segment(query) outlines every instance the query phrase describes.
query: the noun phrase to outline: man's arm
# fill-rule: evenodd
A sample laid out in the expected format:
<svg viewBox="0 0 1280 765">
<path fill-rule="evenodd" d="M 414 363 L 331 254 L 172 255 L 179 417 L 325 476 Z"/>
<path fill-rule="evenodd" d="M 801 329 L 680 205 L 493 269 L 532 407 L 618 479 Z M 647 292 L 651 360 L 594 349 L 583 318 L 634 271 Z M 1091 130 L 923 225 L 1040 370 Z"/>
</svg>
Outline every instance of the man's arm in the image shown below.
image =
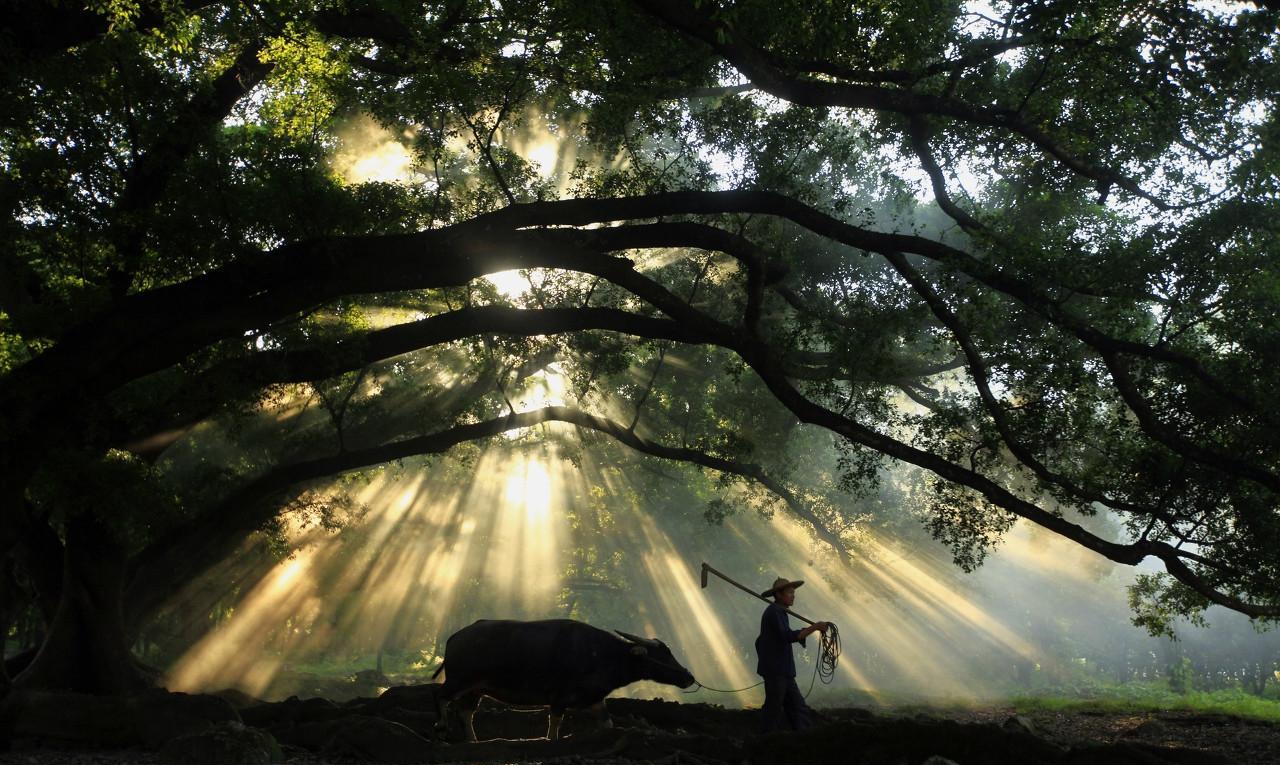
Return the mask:
<svg viewBox="0 0 1280 765">
<path fill-rule="evenodd" d="M 790 628 L 787 612 L 783 609 L 775 608 L 777 628 L 780 634 L 784 636 L 788 642 L 797 642 L 803 646 L 806 638 L 815 631 L 826 632 L 828 622 L 819 622 L 799 630 L 794 630 Z"/>
<path fill-rule="evenodd" d="M 804 646 L 804 639 L 816 631 L 825 634 L 830 622 L 818 622 L 801 630 L 795 631 L 795 635 L 794 640 Z"/>
<path fill-rule="evenodd" d="M 803 643 L 802 630 L 795 630 L 791 629 L 787 613 L 783 608 L 770 608 L 766 613 L 770 614 L 771 625 L 769 629 L 784 643 L 799 642 Z"/>
</svg>

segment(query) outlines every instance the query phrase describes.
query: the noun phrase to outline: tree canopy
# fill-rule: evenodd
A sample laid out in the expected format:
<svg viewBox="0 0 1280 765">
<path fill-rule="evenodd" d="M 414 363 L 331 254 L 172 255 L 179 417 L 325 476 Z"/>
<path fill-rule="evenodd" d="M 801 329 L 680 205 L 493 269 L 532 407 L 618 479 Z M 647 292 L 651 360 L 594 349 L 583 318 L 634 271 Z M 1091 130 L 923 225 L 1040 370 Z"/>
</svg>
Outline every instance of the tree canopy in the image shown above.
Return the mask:
<svg viewBox="0 0 1280 765">
<path fill-rule="evenodd" d="M 5 20 L 0 135 L 6 227 L 0 258 L 0 457 L 3 548 L 33 585 L 51 628 L 43 656 L 109 632 L 95 688 L 132 683 L 118 668 L 130 635 L 176 590 L 286 509 L 307 503 L 306 482 L 555 420 L 640 451 L 750 482 L 804 522 L 849 566 L 861 559 L 851 498 L 867 495 L 894 462 L 919 467 L 929 488 L 921 516 L 969 569 L 1021 518 L 1123 565 L 1156 564 L 1131 591 L 1135 619 L 1155 631 L 1215 604 L 1267 621 L 1280 616 L 1280 436 L 1268 396 L 1280 387 L 1280 219 L 1277 12 L 1247 4 L 1029 2 L 1016 4 L 615 1 L 346 0 L 326 3 L 145 1 L 30 4 Z M 837 450 L 836 471 L 816 471 L 786 445 Z M 88 614 L 80 593 L 101 590 L 123 605 L 117 617 Z M 63 682 L 52 657 L 28 669 L 32 684 Z M 519 290 L 482 278 L 519 269 Z M 219 431 L 219 446 L 191 434 Z"/>
</svg>

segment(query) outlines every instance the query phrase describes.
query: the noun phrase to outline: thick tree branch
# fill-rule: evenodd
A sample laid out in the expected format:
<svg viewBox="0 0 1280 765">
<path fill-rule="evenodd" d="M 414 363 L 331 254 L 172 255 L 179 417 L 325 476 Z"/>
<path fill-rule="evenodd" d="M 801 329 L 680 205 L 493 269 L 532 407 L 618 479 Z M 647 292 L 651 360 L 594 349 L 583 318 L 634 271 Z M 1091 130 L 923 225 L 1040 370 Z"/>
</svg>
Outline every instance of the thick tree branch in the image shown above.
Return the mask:
<svg viewBox="0 0 1280 765">
<path fill-rule="evenodd" d="M 612 331 L 645 338 L 691 344 L 702 343 L 703 336 L 683 323 L 607 308 L 570 308 L 524 309 L 496 305 L 466 308 L 346 338 L 325 346 L 255 352 L 244 357 L 225 360 L 186 381 L 168 400 L 148 402 L 150 411 L 163 413 L 160 417 L 131 412 L 114 426 L 112 441 L 144 457 L 154 457 L 186 433 L 189 428 L 211 416 L 226 401 L 250 395 L 269 385 L 319 381 L 403 354 L 484 334 L 529 337 L 579 331 Z M 788 375 L 802 379 L 846 378 L 892 385 L 904 378 L 928 376 L 964 366 L 962 358 L 936 364 L 907 366 L 888 380 L 859 374 L 860 369 L 837 365 L 832 355 L 792 350 L 787 353 Z"/>
<path fill-rule="evenodd" d="M 960 250 L 925 238 L 863 230 L 781 195 L 755 191 L 675 192 L 623 199 L 584 199 L 518 204 L 449 228 L 404 235 L 341 237 L 286 245 L 267 256 L 247 259 L 180 284 L 132 296 L 72 330 L 53 348 L 0 379 L 0 396 L 13 403 L 2 414 L 0 432 L 9 432 L 24 449 L 12 451 L 16 476 L 31 468 L 22 466 L 82 418 L 83 408 L 126 382 L 171 365 L 212 342 L 236 336 L 343 295 L 461 285 L 481 275 L 514 268 L 540 267 L 578 271 L 645 291 L 635 293 L 674 318 L 684 307 L 682 301 L 635 277 L 631 262 L 594 251 L 665 246 L 687 246 L 722 249 L 746 261 L 765 257 L 746 239 L 709 225 L 677 223 L 574 229 L 510 230 L 527 225 L 576 225 L 678 214 L 760 213 L 781 216 L 841 243 L 873 252 L 912 252 L 956 268 L 1015 299 L 1050 322 L 1065 329 L 1096 350 L 1129 353 L 1174 364 L 1188 370 L 1227 399 L 1258 413 L 1259 409 L 1206 371 L 1198 359 L 1175 350 L 1112 337 L 1072 314 L 1026 282 L 1006 274 Z M 188 321 L 173 322 L 175 316 L 194 317 Z"/>
<path fill-rule="evenodd" d="M 1003 53 L 1039 43 L 1037 39 L 1025 35 L 998 40 L 976 41 L 967 52 L 954 59 L 940 61 L 917 70 L 891 69 L 855 69 L 831 61 L 797 58 L 784 58 L 765 53 L 772 64 L 783 70 L 823 74 L 840 79 L 864 83 L 912 84 L 931 76 L 955 72 L 986 61 Z"/>
<path fill-rule="evenodd" d="M 1179 364 L 1226 395 L 1232 392 L 1206 372 L 1198 360 L 1176 351 L 1110 337 L 1071 315 L 1021 280 L 1004 274 L 960 250 L 920 237 L 881 233 L 852 226 L 779 194 L 738 190 L 733 192 L 677 192 L 624 199 L 587 199 L 521 204 L 443 230 L 381 237 L 343 237 L 286 245 L 267 257 L 250 259 L 176 285 L 134 296 L 125 304 L 94 317 L 57 347 L 16 371 L 12 379 L 38 374 L 47 366 L 50 380 L 70 379 L 52 369 L 61 364 L 82 371 L 79 361 L 90 352 L 104 360 L 104 377 L 130 378 L 169 365 L 209 342 L 271 323 L 276 319 L 341 295 L 387 290 L 456 286 L 485 273 L 521 267 L 561 268 L 599 274 L 590 257 L 519 252 L 517 234 L 498 235 L 501 228 L 535 225 L 574 225 L 679 214 L 759 213 L 781 216 L 844 244 L 874 252 L 911 252 L 954 266 L 1022 302 L 1048 320 L 1069 329 L 1090 344 Z M 584 232 L 543 232 L 542 236 L 581 236 L 603 248 L 690 246 L 724 250 L 747 262 L 764 256 L 746 239 L 712 227 L 693 224 L 655 224 L 650 227 L 603 228 Z M 119 358 L 121 338 L 146 338 L 147 359 L 128 363 Z M 198 315 L 202 321 L 173 324 L 169 316 Z M 776 281 L 780 272 L 766 265 L 766 282 Z M 104 378 L 95 385 L 113 389 L 119 383 Z M 605 270 L 616 270 L 620 261 L 598 263 Z"/>
</svg>

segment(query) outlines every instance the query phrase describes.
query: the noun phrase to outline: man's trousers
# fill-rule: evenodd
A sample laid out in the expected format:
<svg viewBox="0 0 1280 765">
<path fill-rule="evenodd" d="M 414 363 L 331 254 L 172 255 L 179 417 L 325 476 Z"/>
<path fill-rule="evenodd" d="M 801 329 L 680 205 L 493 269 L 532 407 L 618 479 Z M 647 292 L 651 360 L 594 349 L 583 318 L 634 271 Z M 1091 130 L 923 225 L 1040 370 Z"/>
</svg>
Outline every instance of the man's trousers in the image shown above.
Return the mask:
<svg viewBox="0 0 1280 765">
<path fill-rule="evenodd" d="M 764 676 L 765 701 L 761 711 L 761 731 L 766 732 L 789 729 L 802 731 L 811 725 L 808 707 L 798 687 L 794 677 L 782 676 Z"/>
</svg>

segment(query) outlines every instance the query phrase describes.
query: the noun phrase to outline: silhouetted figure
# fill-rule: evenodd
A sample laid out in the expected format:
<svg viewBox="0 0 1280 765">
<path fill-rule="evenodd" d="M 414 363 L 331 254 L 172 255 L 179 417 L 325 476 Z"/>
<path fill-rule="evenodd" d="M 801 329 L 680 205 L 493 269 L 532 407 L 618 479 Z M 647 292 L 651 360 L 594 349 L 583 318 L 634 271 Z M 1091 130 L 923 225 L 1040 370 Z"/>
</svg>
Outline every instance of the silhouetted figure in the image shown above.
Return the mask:
<svg viewBox="0 0 1280 765">
<path fill-rule="evenodd" d="M 820 622 L 800 630 L 792 630 L 786 609 L 794 604 L 796 589 L 805 582 L 778 577 L 771 588 L 761 593 L 762 597 L 774 597 L 774 602 L 767 607 L 762 615 L 760 633 L 755 642 L 758 659 L 757 673 L 764 679 L 765 701 L 762 710 L 762 731 L 767 732 L 788 727 L 795 730 L 803 730 L 811 724 L 808 707 L 797 685 L 792 643 L 804 645 L 804 639 L 815 631 L 825 632 L 830 623 Z"/>
</svg>

